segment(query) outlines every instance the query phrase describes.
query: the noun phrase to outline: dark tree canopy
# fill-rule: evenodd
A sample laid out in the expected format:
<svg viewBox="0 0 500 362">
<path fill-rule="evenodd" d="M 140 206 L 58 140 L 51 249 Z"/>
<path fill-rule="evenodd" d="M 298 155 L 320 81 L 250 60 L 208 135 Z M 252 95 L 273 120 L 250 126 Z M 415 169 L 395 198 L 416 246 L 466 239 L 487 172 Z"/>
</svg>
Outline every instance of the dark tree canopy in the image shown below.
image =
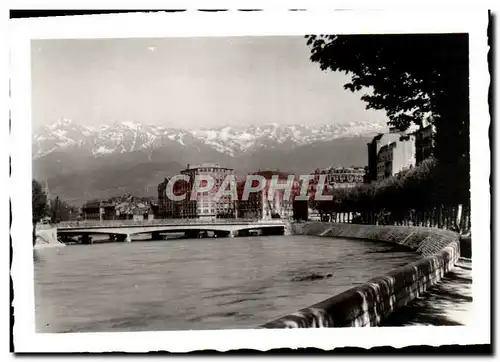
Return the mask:
<svg viewBox="0 0 500 362">
<path fill-rule="evenodd" d="M 43 217 L 47 216 L 48 209 L 47 204 L 47 197 L 43 190 L 39 182 L 33 179 L 32 184 L 32 218 L 34 223 L 38 223 Z"/>
<path fill-rule="evenodd" d="M 390 178 L 369 184 L 363 184 L 352 188 L 342 189 L 334 189 L 332 194 L 333 196 L 333 201 L 313 201 L 310 206 L 321 214 L 330 214 L 334 212 L 379 212 L 383 210 L 388 210 L 393 212 L 402 211 L 413 209 L 421 211 L 431 209 L 436 205 L 436 201 L 442 202 L 439 195 L 436 195 L 436 189 L 435 174 L 436 162 L 433 158 L 429 158 L 416 167 L 402 172 Z"/>
<path fill-rule="evenodd" d="M 307 43 L 311 49 L 311 61 L 318 63 L 322 70 L 340 71 L 350 75 L 352 80 L 343 87 L 352 91 L 367 91 L 361 98 L 367 103 L 367 109 L 386 110 L 389 120 L 389 124 L 405 131 L 412 123 L 421 126 L 424 120 L 428 120 L 436 126 L 435 153 L 442 177 L 441 186 L 448 196 L 448 202 L 468 199 L 469 191 L 469 88 L 468 34 L 397 34 L 392 35 L 315 35 L 307 36 Z"/>
<path fill-rule="evenodd" d="M 62 221 L 68 221 L 74 219 L 78 216 L 78 208 L 67 203 L 67 202 L 56 197 L 55 199 L 51 200 L 50 204 L 50 208 L 48 212 L 51 217 L 52 222 L 57 223 L 55 222 Z"/>
<path fill-rule="evenodd" d="M 307 36 L 311 51 L 311 61 L 319 63 L 322 70 L 342 71 L 352 76 L 351 82 L 344 85 L 345 89 L 360 91 L 368 86 L 374 91 L 361 97 L 367 104 L 367 108 L 386 110 L 391 124 L 405 131 L 413 123 L 420 125 L 429 112 L 436 116 L 446 112 L 442 107 L 441 98 L 453 95 L 468 88 L 468 36 L 463 34 L 429 34 L 401 35 L 335 35 Z M 469 98 L 467 90 L 461 97 Z M 468 110 L 464 115 L 468 115 Z"/>
</svg>

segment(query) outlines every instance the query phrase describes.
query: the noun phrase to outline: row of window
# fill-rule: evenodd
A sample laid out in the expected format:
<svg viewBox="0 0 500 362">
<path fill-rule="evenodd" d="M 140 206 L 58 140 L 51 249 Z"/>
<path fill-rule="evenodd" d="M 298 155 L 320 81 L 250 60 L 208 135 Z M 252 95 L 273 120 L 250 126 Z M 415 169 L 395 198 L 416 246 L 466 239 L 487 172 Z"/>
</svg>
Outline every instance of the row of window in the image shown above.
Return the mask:
<svg viewBox="0 0 500 362">
<path fill-rule="evenodd" d="M 216 168 L 204 167 L 206 168 L 199 168 L 195 170 L 199 173 L 202 172 L 207 172 L 222 173 L 226 173 L 230 174 L 233 173 L 233 170 L 228 169 Z"/>
<path fill-rule="evenodd" d="M 180 172 L 183 174 L 188 174 L 193 175 L 205 173 L 219 174 L 234 174 L 233 170 L 216 168 L 199 168 L 197 169 L 187 170 Z"/>
<path fill-rule="evenodd" d="M 364 175 L 331 175 L 327 176 L 326 181 L 330 183 L 333 182 L 340 182 L 338 183 L 345 182 L 352 182 L 356 181 L 363 182 L 363 179 Z"/>
<path fill-rule="evenodd" d="M 226 206 L 224 207 L 203 207 L 197 208 L 198 211 L 203 210 L 212 210 L 212 211 L 216 210 L 220 211 L 234 209 L 231 207 Z"/>
<path fill-rule="evenodd" d="M 345 170 L 322 170 L 318 172 L 314 172 L 314 174 L 325 174 L 329 175 L 342 174 L 363 175 L 365 174 L 365 169 L 355 170 L 351 170 L 347 169 Z"/>
</svg>

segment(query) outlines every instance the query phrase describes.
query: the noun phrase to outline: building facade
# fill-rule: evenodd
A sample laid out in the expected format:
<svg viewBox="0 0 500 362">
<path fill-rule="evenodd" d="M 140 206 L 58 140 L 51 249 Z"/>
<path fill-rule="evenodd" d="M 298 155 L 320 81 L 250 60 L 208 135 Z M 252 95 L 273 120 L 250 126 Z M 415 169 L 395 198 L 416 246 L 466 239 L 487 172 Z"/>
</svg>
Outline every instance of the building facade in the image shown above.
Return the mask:
<svg viewBox="0 0 500 362">
<path fill-rule="evenodd" d="M 81 218 L 84 220 L 98 220 L 102 221 L 109 220 L 137 220 L 154 219 L 154 213 L 152 204 L 146 200 L 136 199 L 131 197 L 127 199 L 121 199 L 97 200 L 89 201 L 82 206 L 81 211 Z"/>
<path fill-rule="evenodd" d="M 206 163 L 199 165 L 189 165 L 186 169 L 181 171 L 181 174 L 189 176 L 189 183 L 183 183 L 182 191 L 186 193 L 186 199 L 180 202 L 180 213 L 182 218 L 198 218 L 205 219 L 226 218 L 235 217 L 235 201 L 228 195 L 221 196 L 219 200 L 215 200 L 214 196 L 222 185 L 223 182 L 227 176 L 234 176 L 234 170 L 226 167 L 222 167 L 218 164 L 210 163 Z M 196 193 L 196 200 L 191 200 L 191 193 L 194 183 L 196 175 L 206 175 L 210 176 L 215 180 L 215 184 L 212 190 L 202 193 Z"/>
<path fill-rule="evenodd" d="M 100 201 L 94 200 L 93 201 L 89 201 L 85 203 L 82 207 L 82 216 L 83 220 L 101 220 L 100 203 Z"/>
<path fill-rule="evenodd" d="M 313 178 L 314 184 L 317 184 L 321 175 L 326 175 L 325 180 L 327 185 L 332 188 L 351 188 L 364 183 L 366 175 L 366 169 L 363 167 L 356 167 L 330 167 L 323 169 L 316 169 L 313 173 Z"/>
<path fill-rule="evenodd" d="M 217 164 L 206 163 L 199 165 L 188 165 L 186 169 L 180 171 L 181 175 L 187 175 L 190 181 L 178 180 L 172 185 L 172 190 L 175 196 L 185 195 L 184 200 L 175 201 L 167 196 L 167 185 L 170 179 L 166 178 L 163 182 L 158 185 L 158 213 L 160 218 L 197 218 L 204 219 L 227 218 L 235 217 L 236 210 L 235 201 L 228 195 L 221 196 L 219 200 L 215 200 L 215 195 L 227 176 L 234 176 L 234 170 L 229 168 L 222 167 Z M 197 175 L 209 175 L 215 180 L 215 184 L 212 190 L 202 193 L 197 193 L 195 199 L 191 200 L 191 194 L 194 184 Z"/>
<path fill-rule="evenodd" d="M 243 218 L 270 219 L 276 218 L 293 219 L 293 201 L 295 197 L 300 191 L 300 186 L 299 182 L 295 177 L 294 179 L 289 197 L 284 189 L 276 189 L 272 198 L 270 194 L 271 190 L 271 183 L 274 176 L 279 184 L 286 184 L 289 174 L 277 171 L 260 171 L 252 174 L 264 177 L 266 183 L 263 190 L 249 193 L 247 200 L 243 200 L 243 194 L 246 181 L 238 183 L 238 217 Z M 252 187 L 258 187 L 258 181 L 253 180 Z"/>
<path fill-rule="evenodd" d="M 171 178 L 165 178 L 163 182 L 158 185 L 158 206 L 157 213 L 156 217 L 161 219 L 170 218 L 175 218 L 180 217 L 180 205 L 167 196 L 167 185 Z M 185 181 L 179 180 L 173 186 L 172 192 L 176 195 L 180 195 L 187 186 L 181 185 Z"/>
<path fill-rule="evenodd" d="M 294 196 L 300 193 L 300 185 L 298 180 L 294 178 L 290 198 L 283 189 L 275 190 L 272 201 L 270 195 L 270 187 L 273 176 L 278 176 L 278 183 L 286 183 L 288 179 L 288 174 L 272 171 L 260 171 L 252 174 L 264 177 L 266 183 L 263 190 L 256 192 L 250 192 L 247 199 L 243 201 L 243 195 L 247 179 L 236 183 L 237 199 L 233 200 L 230 195 L 221 196 L 220 200 L 215 200 L 214 196 L 227 176 L 234 176 L 234 170 L 222 167 L 216 164 L 203 164 L 194 166 L 190 165 L 180 173 L 189 177 L 189 182 L 178 180 L 173 186 L 174 195 L 186 195 L 184 200 L 172 201 L 167 195 L 167 184 L 171 180 L 167 178 L 158 185 L 158 218 L 195 218 L 204 219 L 227 218 L 263 219 L 282 218 L 293 218 L 293 204 Z M 189 200 L 196 176 L 203 174 L 210 175 L 216 180 L 213 190 L 201 194 L 197 194 L 195 200 Z M 258 187 L 258 180 L 253 180 L 253 187 Z"/>
<path fill-rule="evenodd" d="M 430 124 L 414 132 L 415 140 L 416 155 L 415 156 L 417 165 L 426 159 L 433 155 L 434 147 L 434 143 L 435 127 Z"/>
<path fill-rule="evenodd" d="M 84 220 L 98 220 L 102 221 L 105 220 L 114 220 L 119 219 L 118 215 L 115 209 L 116 205 L 114 202 L 110 201 L 93 200 L 88 202 L 83 205 L 82 210 L 82 216 Z"/>
<path fill-rule="evenodd" d="M 381 147 L 377 156 L 377 181 L 379 181 L 393 176 L 416 165 L 415 156 L 415 135 L 406 135 L 401 137 L 397 140 Z"/>
<path fill-rule="evenodd" d="M 416 143 L 414 134 L 407 134 L 396 129 L 391 129 L 390 133 L 377 135 L 368 145 L 368 165 L 366 177 L 367 181 L 379 181 L 393 176 L 416 165 Z"/>
<path fill-rule="evenodd" d="M 239 218 L 250 219 L 262 219 L 264 210 L 263 209 L 263 196 L 262 192 L 253 192 L 249 194 L 246 200 L 243 200 L 244 189 L 247 181 L 239 181 L 237 185 L 237 195 L 238 199 L 237 204 L 237 215 Z M 257 187 L 258 181 L 254 180 L 251 186 Z"/>
</svg>

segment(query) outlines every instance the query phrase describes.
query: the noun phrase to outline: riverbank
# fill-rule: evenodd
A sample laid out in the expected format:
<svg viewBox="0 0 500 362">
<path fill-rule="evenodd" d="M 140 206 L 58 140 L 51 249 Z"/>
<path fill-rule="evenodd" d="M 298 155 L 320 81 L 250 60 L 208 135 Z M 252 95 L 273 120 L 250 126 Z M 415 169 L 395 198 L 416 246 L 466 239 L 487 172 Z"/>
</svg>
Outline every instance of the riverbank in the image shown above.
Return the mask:
<svg viewBox="0 0 500 362">
<path fill-rule="evenodd" d="M 460 258 L 457 262 L 454 269 L 445 275 L 438 284 L 431 287 L 424 293 L 405 306 L 397 310 L 389 316 L 387 320 L 383 322 L 381 326 L 405 326 L 426 325 L 441 326 L 446 325 L 453 326 L 466 325 L 470 322 L 473 298 L 472 293 L 472 263 L 470 258 Z"/>
<path fill-rule="evenodd" d="M 36 325 L 38 332 L 107 332 L 253 328 L 279 316 L 318 302 L 360 284 L 387 269 L 405 265 L 419 259 L 416 254 L 376 242 L 338 239 L 333 243 L 327 238 L 298 235 L 195 239 L 135 242 L 124 244 L 114 243 L 63 248 L 59 250 L 46 250 L 39 254 L 35 266 Z"/>
<path fill-rule="evenodd" d="M 443 276 L 453 269 L 460 255 L 459 235 L 453 231 L 431 228 L 363 225 L 310 222 L 293 225 L 294 233 L 299 234 L 336 238 L 341 237 L 376 241 L 396 244 L 404 246 L 422 256 L 420 260 L 405 266 L 391 270 L 386 273 L 367 282 L 293 314 L 282 317 L 263 325 L 262 328 L 299 328 L 322 327 L 374 326 L 379 325 L 395 310 L 407 304 L 424 293 L 428 289 L 439 282 Z"/>
</svg>

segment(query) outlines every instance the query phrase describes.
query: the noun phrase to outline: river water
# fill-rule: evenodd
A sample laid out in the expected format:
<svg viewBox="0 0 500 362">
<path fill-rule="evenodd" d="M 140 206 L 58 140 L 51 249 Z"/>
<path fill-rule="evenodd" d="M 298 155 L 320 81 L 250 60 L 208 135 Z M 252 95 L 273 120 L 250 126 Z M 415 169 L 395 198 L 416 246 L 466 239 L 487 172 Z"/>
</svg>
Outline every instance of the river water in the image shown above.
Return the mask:
<svg viewBox="0 0 500 362">
<path fill-rule="evenodd" d="M 83 245 L 37 250 L 35 257 L 35 284 L 36 328 L 38 332 L 80 332 L 252 328 L 271 320 L 319 302 L 399 266 L 418 260 L 418 255 L 395 245 L 358 240 L 326 238 L 294 235 L 232 238 L 153 241 Z M 312 274 L 327 276 L 333 274 L 329 278 L 309 280 Z"/>
</svg>

